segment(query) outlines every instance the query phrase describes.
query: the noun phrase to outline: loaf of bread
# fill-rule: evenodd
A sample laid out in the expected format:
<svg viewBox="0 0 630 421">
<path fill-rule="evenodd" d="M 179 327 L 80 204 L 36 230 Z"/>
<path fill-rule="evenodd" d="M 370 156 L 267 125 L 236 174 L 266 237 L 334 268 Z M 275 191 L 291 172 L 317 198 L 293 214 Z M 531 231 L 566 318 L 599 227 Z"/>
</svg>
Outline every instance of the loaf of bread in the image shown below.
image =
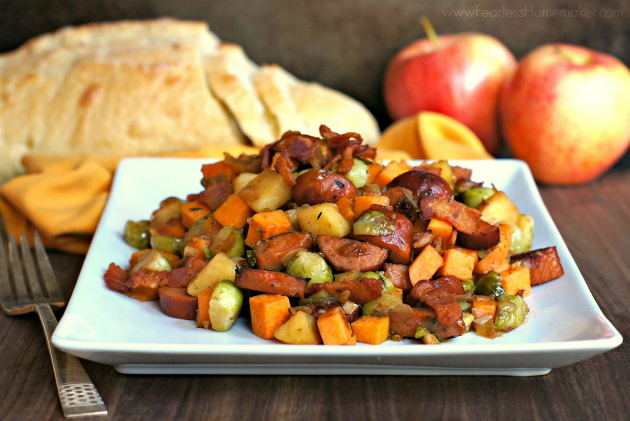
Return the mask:
<svg viewBox="0 0 630 421">
<path fill-rule="evenodd" d="M 132 155 L 169 153 L 215 144 L 227 145 L 252 144 L 259 147 L 277 140 L 287 129 L 317 135 L 320 123 L 338 132 L 354 131 L 361 134 L 367 143 L 374 144 L 380 135 L 376 120 L 362 104 L 346 95 L 315 83 L 302 82 L 276 65 L 258 65 L 250 60 L 240 46 L 221 42 L 208 28 L 207 23 L 164 19 L 146 21 L 127 21 L 70 27 L 33 39 L 15 51 L 0 55 L 0 152 L 0 183 L 22 172 L 21 158 L 28 153 L 52 154 L 81 153 Z"/>
</svg>

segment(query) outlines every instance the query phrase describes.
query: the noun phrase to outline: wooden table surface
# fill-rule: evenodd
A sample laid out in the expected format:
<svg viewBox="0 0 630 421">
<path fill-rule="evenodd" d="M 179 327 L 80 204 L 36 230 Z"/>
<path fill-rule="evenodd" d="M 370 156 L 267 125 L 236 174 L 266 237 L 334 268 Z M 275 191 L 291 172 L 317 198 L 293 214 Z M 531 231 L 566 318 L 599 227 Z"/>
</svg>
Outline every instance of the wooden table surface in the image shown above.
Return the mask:
<svg viewBox="0 0 630 421">
<path fill-rule="evenodd" d="M 577 187 L 539 187 L 545 202 L 601 309 L 623 335 L 624 343 L 613 351 L 570 366 L 552 370 L 548 375 L 534 377 L 487 377 L 308 376 L 170 376 L 122 375 L 109 366 L 83 360 L 83 365 L 100 392 L 109 410 L 109 418 L 119 420 L 241 420 L 258 419 L 395 420 L 399 419 L 496 420 L 621 420 L 630 418 L 630 322 L 630 156 L 626 158 L 598 181 Z M 54 384 L 53 374 L 40 324 L 35 315 L 10 317 L 0 314 L 0 419 L 7 420 L 63 419 Z M 82 256 L 52 251 L 50 257 L 67 299 L 71 294 L 83 261 Z"/>
</svg>

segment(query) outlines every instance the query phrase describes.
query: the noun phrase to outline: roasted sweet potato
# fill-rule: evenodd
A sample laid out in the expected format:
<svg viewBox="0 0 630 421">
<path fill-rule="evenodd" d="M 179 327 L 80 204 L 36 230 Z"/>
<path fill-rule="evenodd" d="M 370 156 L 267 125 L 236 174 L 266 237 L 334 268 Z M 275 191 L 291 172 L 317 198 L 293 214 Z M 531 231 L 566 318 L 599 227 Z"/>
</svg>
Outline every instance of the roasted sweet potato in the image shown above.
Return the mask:
<svg viewBox="0 0 630 421">
<path fill-rule="evenodd" d="M 320 250 L 324 255 L 326 259 L 336 270 L 346 272 L 353 270 L 358 270 L 362 272 L 378 270 L 387 258 L 389 253 L 387 250 L 372 244 L 355 240 L 333 237 L 325 235 L 319 235 L 317 241 L 318 246 Z"/>
<path fill-rule="evenodd" d="M 307 289 L 308 280 L 280 272 L 248 268 L 244 268 L 237 273 L 235 283 L 236 287 L 272 294 L 303 298 Z"/>
<path fill-rule="evenodd" d="M 563 268 L 555 247 L 546 247 L 548 248 L 539 249 L 511 256 L 510 261 L 512 265 L 527 267 L 530 269 L 530 281 L 532 286 L 547 282 L 557 278 L 564 274 Z"/>
</svg>

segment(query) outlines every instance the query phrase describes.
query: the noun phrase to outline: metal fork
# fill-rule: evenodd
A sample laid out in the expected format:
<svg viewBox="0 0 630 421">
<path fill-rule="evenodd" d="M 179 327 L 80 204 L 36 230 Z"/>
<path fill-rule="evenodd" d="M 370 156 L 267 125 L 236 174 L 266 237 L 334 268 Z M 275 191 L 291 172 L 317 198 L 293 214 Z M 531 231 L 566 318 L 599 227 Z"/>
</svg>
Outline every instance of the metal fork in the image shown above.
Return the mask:
<svg viewBox="0 0 630 421">
<path fill-rule="evenodd" d="M 61 309 L 65 304 L 60 288 L 39 235 L 35 232 L 35 252 L 37 263 L 36 267 L 25 233 L 21 234 L 21 260 L 15 239 L 11 233 L 8 237 L 8 261 L 3 242 L 0 237 L 0 302 L 5 314 L 16 315 L 37 311 L 46 336 L 47 345 L 51 358 L 59 397 L 65 418 L 107 415 L 107 410 L 97 390 L 77 358 L 55 349 L 51 341 L 52 335 L 57 325 L 57 321 L 52 311 L 51 305 Z"/>
</svg>

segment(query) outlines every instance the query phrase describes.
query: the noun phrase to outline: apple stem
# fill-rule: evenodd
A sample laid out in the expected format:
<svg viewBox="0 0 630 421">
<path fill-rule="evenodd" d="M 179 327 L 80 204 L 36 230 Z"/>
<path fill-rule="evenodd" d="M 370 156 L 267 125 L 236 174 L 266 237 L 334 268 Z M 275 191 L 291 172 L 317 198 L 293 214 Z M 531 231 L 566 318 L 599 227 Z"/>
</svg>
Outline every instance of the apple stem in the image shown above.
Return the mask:
<svg viewBox="0 0 630 421">
<path fill-rule="evenodd" d="M 432 25 L 428 19 L 423 17 L 420 21 L 420 22 L 428 37 L 435 52 L 436 51 L 440 48 L 439 47 L 438 37 Z"/>
</svg>

